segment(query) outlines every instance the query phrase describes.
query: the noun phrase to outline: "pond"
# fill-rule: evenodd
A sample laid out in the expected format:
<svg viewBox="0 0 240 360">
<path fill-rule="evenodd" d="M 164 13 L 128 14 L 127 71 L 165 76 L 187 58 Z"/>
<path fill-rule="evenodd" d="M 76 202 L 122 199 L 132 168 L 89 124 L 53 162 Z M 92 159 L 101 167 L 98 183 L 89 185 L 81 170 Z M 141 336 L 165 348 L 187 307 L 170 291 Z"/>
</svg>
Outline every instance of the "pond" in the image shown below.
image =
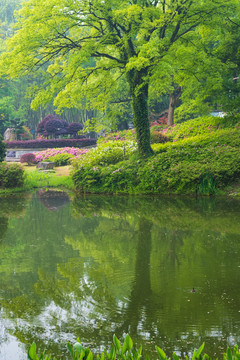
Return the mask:
<svg viewBox="0 0 240 360">
<path fill-rule="evenodd" d="M 97 352 L 110 347 L 114 333 L 122 341 L 124 334 L 129 333 L 138 347 L 142 343 L 144 350 L 156 360 L 155 345 L 161 347 L 170 356 L 173 351 L 180 355 L 191 354 L 192 350 L 205 342 L 205 351 L 212 357 L 220 357 L 226 346 L 240 343 L 240 201 L 227 199 L 162 198 L 158 197 L 87 196 L 71 200 L 66 193 L 46 190 L 17 197 L 1 198 L 0 217 L 0 301 L 1 305 L 0 322 L 0 360 L 21 360 L 27 358 L 26 353 L 30 344 L 35 341 L 39 350 L 47 349 L 47 353 L 62 357 L 67 355 L 66 341 L 75 342 L 78 337 L 84 345 Z M 195 293 L 190 292 L 194 286 Z"/>
</svg>

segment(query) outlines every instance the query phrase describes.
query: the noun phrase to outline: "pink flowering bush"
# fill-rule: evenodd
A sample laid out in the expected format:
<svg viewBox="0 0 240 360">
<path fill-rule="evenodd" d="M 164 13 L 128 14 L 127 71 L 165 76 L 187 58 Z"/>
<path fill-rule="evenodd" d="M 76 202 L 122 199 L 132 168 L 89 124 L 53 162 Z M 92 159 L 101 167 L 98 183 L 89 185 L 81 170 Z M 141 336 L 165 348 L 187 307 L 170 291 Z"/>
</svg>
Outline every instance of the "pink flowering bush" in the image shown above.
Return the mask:
<svg viewBox="0 0 240 360">
<path fill-rule="evenodd" d="M 82 149 L 71 147 L 64 147 L 66 148 L 61 148 L 49 149 L 39 152 L 36 153 L 36 161 L 38 162 L 50 160 L 58 163 L 58 167 L 62 165 L 59 165 L 61 161 L 60 162 L 61 157 L 63 161 L 69 163 L 72 158 L 76 158 L 77 159 L 81 157 L 81 156 L 89 151 L 88 149 Z M 64 159 L 60 155 L 64 154 Z M 65 156 L 68 155 L 70 156 Z"/>
</svg>

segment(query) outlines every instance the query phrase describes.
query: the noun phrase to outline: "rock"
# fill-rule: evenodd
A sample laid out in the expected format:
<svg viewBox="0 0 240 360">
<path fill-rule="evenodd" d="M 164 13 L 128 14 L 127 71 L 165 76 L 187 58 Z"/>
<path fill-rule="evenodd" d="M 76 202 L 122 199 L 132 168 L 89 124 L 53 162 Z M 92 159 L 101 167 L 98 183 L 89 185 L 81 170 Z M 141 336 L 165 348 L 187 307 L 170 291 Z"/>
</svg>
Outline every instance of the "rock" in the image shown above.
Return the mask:
<svg viewBox="0 0 240 360">
<path fill-rule="evenodd" d="M 55 162 L 42 162 L 38 163 L 36 167 L 40 169 L 46 170 L 51 169 L 53 169 L 55 164 L 53 163 Z"/>
<path fill-rule="evenodd" d="M 5 132 L 4 133 L 4 140 L 7 141 L 14 141 L 16 139 L 15 130 L 14 128 L 7 128 Z"/>
</svg>

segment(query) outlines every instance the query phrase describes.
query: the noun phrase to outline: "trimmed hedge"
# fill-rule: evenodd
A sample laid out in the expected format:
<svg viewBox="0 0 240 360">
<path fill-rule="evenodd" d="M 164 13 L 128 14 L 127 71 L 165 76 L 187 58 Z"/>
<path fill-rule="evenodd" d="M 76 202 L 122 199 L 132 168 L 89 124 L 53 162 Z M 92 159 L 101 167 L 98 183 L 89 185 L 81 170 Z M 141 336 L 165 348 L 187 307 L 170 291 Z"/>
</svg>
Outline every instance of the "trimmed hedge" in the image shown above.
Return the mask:
<svg viewBox="0 0 240 360">
<path fill-rule="evenodd" d="M 97 140 L 93 139 L 83 138 L 85 139 L 46 139 L 36 140 L 14 141 L 10 141 L 12 142 L 6 141 L 5 143 L 7 148 L 45 148 L 68 147 L 76 147 L 80 148 L 85 147 L 96 145 L 96 141 Z"/>
</svg>

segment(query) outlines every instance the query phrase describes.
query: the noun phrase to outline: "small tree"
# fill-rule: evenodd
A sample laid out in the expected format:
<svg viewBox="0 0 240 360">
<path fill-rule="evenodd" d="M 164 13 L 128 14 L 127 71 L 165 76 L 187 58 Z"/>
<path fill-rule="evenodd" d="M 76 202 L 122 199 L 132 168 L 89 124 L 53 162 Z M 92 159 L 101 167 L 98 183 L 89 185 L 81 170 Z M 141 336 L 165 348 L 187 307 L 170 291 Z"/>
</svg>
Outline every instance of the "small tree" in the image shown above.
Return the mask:
<svg viewBox="0 0 240 360">
<path fill-rule="evenodd" d="M 52 135 L 56 133 L 58 129 L 66 127 L 65 121 L 63 121 L 55 115 L 47 115 L 38 125 L 37 132 L 43 136 Z M 47 129 L 46 127 L 47 125 Z"/>
<path fill-rule="evenodd" d="M 56 119 L 51 119 L 53 120 L 48 120 L 45 124 L 45 129 L 48 134 L 52 136 L 55 136 L 57 131 L 59 131 L 62 127 L 62 122 L 60 120 Z"/>
<path fill-rule="evenodd" d="M 69 134 L 74 135 L 72 136 L 76 136 L 79 131 L 83 129 L 83 125 L 81 123 L 73 122 L 75 123 L 70 123 L 67 130 Z"/>
<path fill-rule="evenodd" d="M 20 162 L 23 163 L 27 163 L 29 165 L 34 165 L 36 162 L 36 157 L 34 153 L 25 153 L 27 154 L 23 154 L 20 159 Z"/>
</svg>

